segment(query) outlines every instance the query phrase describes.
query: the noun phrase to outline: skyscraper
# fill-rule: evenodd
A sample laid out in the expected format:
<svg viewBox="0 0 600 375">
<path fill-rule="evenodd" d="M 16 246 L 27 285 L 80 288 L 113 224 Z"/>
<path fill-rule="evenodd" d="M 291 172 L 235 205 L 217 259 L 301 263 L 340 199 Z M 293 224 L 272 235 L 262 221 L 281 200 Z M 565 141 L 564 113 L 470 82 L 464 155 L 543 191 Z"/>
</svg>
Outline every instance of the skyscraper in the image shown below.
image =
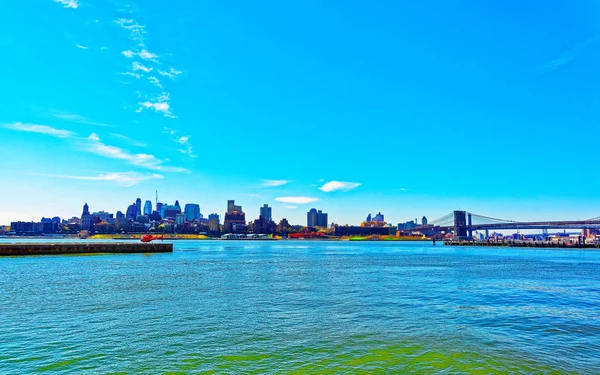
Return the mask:
<svg viewBox="0 0 600 375">
<path fill-rule="evenodd" d="M 269 204 L 264 204 L 263 207 L 260 208 L 260 216 L 262 216 L 265 220 L 269 222 L 272 221 L 272 208 L 267 205 Z"/>
<path fill-rule="evenodd" d="M 144 206 L 143 214 L 146 216 L 148 216 L 152 214 L 152 204 L 150 200 L 146 200 Z"/>
<path fill-rule="evenodd" d="M 307 227 L 327 227 L 328 218 L 328 214 L 324 213 L 320 210 L 317 211 L 314 207 L 307 214 Z"/>
<path fill-rule="evenodd" d="M 200 219 L 201 216 L 200 211 L 200 206 L 197 204 L 189 203 L 185 205 L 184 211 L 186 219 L 189 221 Z"/>
<path fill-rule="evenodd" d="M 239 213 L 243 212 L 242 207 L 241 205 L 235 205 L 235 201 L 233 200 L 228 200 L 227 203 L 227 212 L 228 214 L 232 214 L 235 212 Z"/>
<path fill-rule="evenodd" d="M 136 205 L 134 204 L 130 205 L 129 205 L 126 211 L 126 219 L 133 220 L 135 220 L 136 216 Z"/>
<path fill-rule="evenodd" d="M 143 215 L 142 214 L 142 206 L 141 199 L 139 198 L 137 198 L 135 204 L 135 217 Z"/>
<path fill-rule="evenodd" d="M 82 215 L 82 219 L 85 216 L 90 215 L 88 203 L 87 205 L 87 202 L 86 202 L 83 207 Z"/>
</svg>

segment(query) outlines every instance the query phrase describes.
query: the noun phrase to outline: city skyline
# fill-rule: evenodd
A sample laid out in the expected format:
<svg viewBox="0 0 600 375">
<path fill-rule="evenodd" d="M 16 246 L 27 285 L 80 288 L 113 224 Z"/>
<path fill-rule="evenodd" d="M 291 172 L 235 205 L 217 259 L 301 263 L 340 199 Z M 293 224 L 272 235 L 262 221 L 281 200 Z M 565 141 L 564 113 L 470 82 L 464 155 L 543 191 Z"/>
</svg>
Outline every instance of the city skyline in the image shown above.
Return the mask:
<svg viewBox="0 0 600 375">
<path fill-rule="evenodd" d="M 598 14 L 598 4 L 584 1 L 578 8 L 556 0 L 539 5 L 512 1 L 492 6 L 476 3 L 458 7 L 451 2 L 397 4 L 386 1 L 367 7 L 355 1 L 342 6 L 308 1 L 302 7 L 292 4 L 198 4 L 175 0 L 167 5 L 157 1 L 94 4 L 86 0 L 40 0 L 35 13 L 21 2 L 5 3 L 0 20 L 0 45 L 9 57 L 0 62 L 0 79 L 8 93 L 0 107 L 0 150 L 3 198 L 0 207 L 0 225 L 16 220 L 36 221 L 45 216 L 69 217 L 78 212 L 83 201 L 110 212 L 127 209 L 132 197 L 153 201 L 155 189 L 162 193 L 161 202 L 198 202 L 204 214 L 223 213 L 221 202 L 234 198 L 246 208 L 248 218 L 258 218 L 260 205 L 268 203 L 275 219 L 285 217 L 292 223 L 303 223 L 311 207 L 327 212 L 331 223 L 360 223 L 368 213 L 384 212 L 393 224 L 426 216 L 432 220 L 460 208 L 508 219 L 584 219 L 600 216 L 599 177 L 586 162 L 595 160 L 594 146 L 585 137 L 597 128 L 599 26 L 588 14 Z"/>
</svg>

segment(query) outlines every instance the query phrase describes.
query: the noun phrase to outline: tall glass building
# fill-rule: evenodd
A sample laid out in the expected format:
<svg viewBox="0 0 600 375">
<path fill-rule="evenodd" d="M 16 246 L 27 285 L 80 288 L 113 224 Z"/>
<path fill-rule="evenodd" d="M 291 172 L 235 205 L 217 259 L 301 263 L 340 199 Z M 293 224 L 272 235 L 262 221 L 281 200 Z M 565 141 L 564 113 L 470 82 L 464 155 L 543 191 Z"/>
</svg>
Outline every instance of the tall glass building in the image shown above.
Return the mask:
<svg viewBox="0 0 600 375">
<path fill-rule="evenodd" d="M 200 207 L 198 204 L 195 204 L 189 203 L 185 205 L 184 212 L 186 220 L 189 221 L 196 220 L 201 218 Z"/>
</svg>

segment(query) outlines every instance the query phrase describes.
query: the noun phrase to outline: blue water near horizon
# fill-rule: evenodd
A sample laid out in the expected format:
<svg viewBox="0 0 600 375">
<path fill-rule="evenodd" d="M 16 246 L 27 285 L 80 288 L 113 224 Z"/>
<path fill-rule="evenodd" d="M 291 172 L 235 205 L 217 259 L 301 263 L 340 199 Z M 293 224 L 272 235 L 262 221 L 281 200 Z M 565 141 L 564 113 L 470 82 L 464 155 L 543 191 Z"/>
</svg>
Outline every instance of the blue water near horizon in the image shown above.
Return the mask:
<svg viewBox="0 0 600 375">
<path fill-rule="evenodd" d="M 581 250 L 448 247 L 418 242 L 223 241 L 174 241 L 175 252 L 163 254 L 130 254 L 0 257 L 0 374 L 127 373 L 167 374 L 226 373 L 311 373 L 534 374 L 599 374 L 600 365 L 600 251 Z"/>
</svg>

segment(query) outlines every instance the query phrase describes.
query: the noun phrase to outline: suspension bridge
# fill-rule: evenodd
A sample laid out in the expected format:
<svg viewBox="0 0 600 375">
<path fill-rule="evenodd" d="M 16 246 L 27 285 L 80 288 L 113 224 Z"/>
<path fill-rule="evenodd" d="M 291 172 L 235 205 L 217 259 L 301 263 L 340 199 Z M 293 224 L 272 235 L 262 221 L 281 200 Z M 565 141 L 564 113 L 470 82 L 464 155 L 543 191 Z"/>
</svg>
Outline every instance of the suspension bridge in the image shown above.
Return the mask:
<svg viewBox="0 0 600 375">
<path fill-rule="evenodd" d="M 453 231 L 456 238 L 464 238 L 471 237 L 473 231 L 508 230 L 512 230 L 563 229 L 600 229 L 600 217 L 597 217 L 585 220 L 561 221 L 533 221 L 531 222 L 499 219 L 463 211 L 455 211 L 430 222 L 426 225 L 422 225 L 412 228 L 411 231 L 443 231 L 448 232 Z"/>
</svg>

